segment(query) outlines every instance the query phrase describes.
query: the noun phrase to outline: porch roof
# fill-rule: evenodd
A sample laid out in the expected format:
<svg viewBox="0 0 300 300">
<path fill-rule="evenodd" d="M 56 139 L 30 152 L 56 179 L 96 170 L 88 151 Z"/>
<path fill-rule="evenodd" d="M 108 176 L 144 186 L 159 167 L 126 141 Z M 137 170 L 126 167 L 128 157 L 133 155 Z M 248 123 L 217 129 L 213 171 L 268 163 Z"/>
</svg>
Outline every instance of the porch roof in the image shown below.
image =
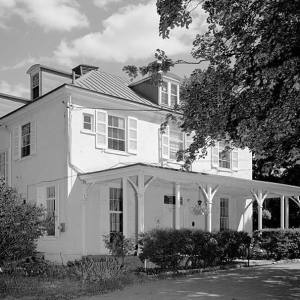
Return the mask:
<svg viewBox="0 0 300 300">
<path fill-rule="evenodd" d="M 153 176 L 170 182 L 174 182 L 182 184 L 218 185 L 224 188 L 244 194 L 250 195 L 252 191 L 257 191 L 259 190 L 273 194 L 298 197 L 300 196 L 300 187 L 290 185 L 247 179 L 239 178 L 231 176 L 226 176 L 197 172 L 188 172 L 176 169 L 141 163 L 136 163 L 134 164 L 91 172 L 79 174 L 79 177 L 87 183 L 94 183 L 108 181 L 126 176 L 133 176 L 142 173 L 149 176 Z"/>
</svg>

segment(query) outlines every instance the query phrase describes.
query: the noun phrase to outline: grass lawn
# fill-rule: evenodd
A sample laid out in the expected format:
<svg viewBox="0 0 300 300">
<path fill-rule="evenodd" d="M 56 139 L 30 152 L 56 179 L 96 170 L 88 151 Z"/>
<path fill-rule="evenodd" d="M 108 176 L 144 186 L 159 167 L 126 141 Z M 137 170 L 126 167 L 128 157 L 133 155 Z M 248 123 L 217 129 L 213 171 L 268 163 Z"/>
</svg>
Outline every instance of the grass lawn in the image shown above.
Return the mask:
<svg viewBox="0 0 300 300">
<path fill-rule="evenodd" d="M 140 282 L 144 280 L 142 276 L 131 273 L 127 273 L 117 279 L 116 278 L 94 283 L 86 283 L 68 278 L 62 279 L 51 279 L 35 277 L 27 277 L 4 274 L 0 275 L 0 299 L 7 297 L 7 299 L 11 299 L 23 297 L 22 299 L 37 299 L 41 300 L 48 299 L 70 299 L 85 295 L 95 295 L 122 288 L 126 285 L 136 282 Z"/>
</svg>

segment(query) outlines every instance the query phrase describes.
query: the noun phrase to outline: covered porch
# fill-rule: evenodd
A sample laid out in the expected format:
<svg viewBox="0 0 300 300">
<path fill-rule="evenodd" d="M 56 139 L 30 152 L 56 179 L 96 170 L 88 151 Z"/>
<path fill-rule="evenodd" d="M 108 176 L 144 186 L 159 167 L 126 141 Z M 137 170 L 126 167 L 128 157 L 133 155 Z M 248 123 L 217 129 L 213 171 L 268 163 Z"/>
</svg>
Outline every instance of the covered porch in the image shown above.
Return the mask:
<svg viewBox="0 0 300 300">
<path fill-rule="evenodd" d="M 228 198 L 230 209 L 229 214 L 232 219 L 229 229 L 252 232 L 252 203 L 257 200 L 258 208 L 258 229 L 262 230 L 262 218 L 263 204 L 266 198 L 280 198 L 280 225 L 281 229 L 288 228 L 288 199 L 291 199 L 299 205 L 300 187 L 286 185 L 260 181 L 242 179 L 229 176 L 223 176 L 204 173 L 186 172 L 179 170 L 139 163 L 130 165 L 78 175 L 84 183 L 84 196 L 82 202 L 82 224 L 83 252 L 85 252 L 86 226 L 88 216 L 86 208 L 90 193 L 96 184 L 104 184 L 109 186 L 110 182 L 119 181 L 122 201 L 122 231 L 125 236 L 133 235 L 129 228 L 133 215 L 132 210 L 136 211 L 135 218 L 135 235 L 160 226 L 169 226 L 179 229 L 185 227 L 200 228 L 210 232 L 214 230 L 220 230 L 222 219 L 222 205 L 218 200 Z M 133 207 L 130 203 L 133 193 L 137 204 Z M 167 204 L 174 204 L 169 206 L 168 211 L 164 210 Z M 172 220 L 167 222 L 169 211 Z M 106 210 L 109 215 L 109 203 Z"/>
</svg>

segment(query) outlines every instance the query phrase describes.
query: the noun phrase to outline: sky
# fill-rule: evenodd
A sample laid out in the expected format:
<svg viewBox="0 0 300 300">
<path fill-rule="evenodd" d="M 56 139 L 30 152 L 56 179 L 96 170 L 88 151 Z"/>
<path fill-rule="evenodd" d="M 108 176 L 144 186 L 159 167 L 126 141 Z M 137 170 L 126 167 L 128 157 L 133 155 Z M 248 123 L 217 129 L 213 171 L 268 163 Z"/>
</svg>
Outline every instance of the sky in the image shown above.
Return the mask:
<svg viewBox="0 0 300 300">
<path fill-rule="evenodd" d="M 194 11 L 194 20 L 189 29 L 177 28 L 171 31 L 170 38 L 164 40 L 158 35 L 159 17 L 156 11 L 155 1 L 151 0 L 0 0 L 0 43 L 1 47 L 0 66 L 0 93 L 4 93 L 24 97 L 29 97 L 29 77 L 26 73 L 30 66 L 37 63 L 71 72 L 72 68 L 82 63 L 97 66 L 102 70 L 109 73 L 123 76 L 127 76 L 122 70 L 122 66 L 134 64 L 138 66 L 144 65 L 153 60 L 155 50 L 159 48 L 165 51 L 170 58 L 192 60 L 190 53 L 192 46 L 192 42 L 197 33 L 204 33 L 207 27 L 206 18 L 200 7 Z M 189 76 L 196 65 L 180 65 L 171 71 L 181 76 Z"/>
</svg>

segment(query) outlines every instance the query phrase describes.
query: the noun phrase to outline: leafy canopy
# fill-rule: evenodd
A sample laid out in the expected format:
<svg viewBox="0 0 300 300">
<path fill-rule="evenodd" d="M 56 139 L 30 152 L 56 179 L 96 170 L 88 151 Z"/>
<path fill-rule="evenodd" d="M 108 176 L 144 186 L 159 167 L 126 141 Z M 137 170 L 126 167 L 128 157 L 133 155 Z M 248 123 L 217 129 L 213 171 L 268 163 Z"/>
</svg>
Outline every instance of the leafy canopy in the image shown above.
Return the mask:
<svg viewBox="0 0 300 300">
<path fill-rule="evenodd" d="M 196 35 L 191 50 L 195 65 L 207 61 L 209 66 L 205 70 L 197 69 L 183 83 L 181 98 L 182 104 L 178 109 L 182 113 L 181 124 L 182 129 L 188 132 L 195 132 L 194 143 L 190 148 L 187 156 L 192 161 L 197 155 L 197 149 L 204 149 L 200 155 L 205 155 L 205 149 L 212 144 L 214 139 L 222 139 L 231 140 L 235 146 L 248 147 L 252 150 L 256 159 L 262 159 L 284 167 L 293 166 L 300 158 L 300 94 L 299 70 L 300 66 L 300 29 L 299 18 L 300 2 L 296 0 L 209 0 L 205 1 L 183 0 L 157 0 L 157 10 L 160 16 L 159 30 L 161 37 L 168 38 L 170 30 L 176 26 L 189 27 L 193 20 L 193 10 L 201 7 L 207 14 L 208 29 L 205 33 Z M 156 52 L 156 61 L 141 69 L 142 74 L 156 75 L 167 71 L 174 65 L 184 61 L 172 61 L 161 49 Z M 157 68 L 150 68 L 154 64 Z M 128 71 L 129 76 L 134 74 Z"/>
</svg>

